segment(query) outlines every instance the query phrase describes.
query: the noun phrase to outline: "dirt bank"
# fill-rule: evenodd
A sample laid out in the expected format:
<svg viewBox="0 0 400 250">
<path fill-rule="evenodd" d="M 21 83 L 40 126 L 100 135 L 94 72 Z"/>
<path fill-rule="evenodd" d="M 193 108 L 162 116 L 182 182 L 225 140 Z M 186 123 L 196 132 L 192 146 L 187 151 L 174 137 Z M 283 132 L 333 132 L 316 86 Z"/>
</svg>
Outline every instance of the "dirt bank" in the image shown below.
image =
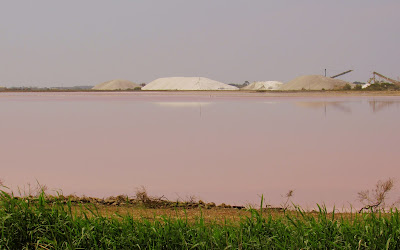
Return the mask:
<svg viewBox="0 0 400 250">
<path fill-rule="evenodd" d="M 249 90 L 231 91 L 208 91 L 210 90 L 204 91 L 95 91 L 91 90 L 85 91 L 26 91 L 7 90 L 3 91 L 0 90 L 0 97 L 11 95 L 14 96 L 18 96 L 19 92 L 23 96 L 34 96 L 39 94 L 50 95 L 55 94 L 69 96 L 84 96 L 88 95 L 95 96 L 130 96 L 134 95 L 141 96 L 198 96 L 221 97 L 330 97 L 353 96 L 400 96 L 400 91 L 253 91 Z"/>
</svg>

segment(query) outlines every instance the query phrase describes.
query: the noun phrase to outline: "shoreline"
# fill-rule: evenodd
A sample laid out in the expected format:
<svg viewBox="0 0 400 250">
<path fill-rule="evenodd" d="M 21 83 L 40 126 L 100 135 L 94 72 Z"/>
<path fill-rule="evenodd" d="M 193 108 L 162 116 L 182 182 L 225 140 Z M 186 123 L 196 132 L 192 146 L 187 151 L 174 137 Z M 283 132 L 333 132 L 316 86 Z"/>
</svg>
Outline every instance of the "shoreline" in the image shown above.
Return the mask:
<svg viewBox="0 0 400 250">
<path fill-rule="evenodd" d="M 371 97 L 375 96 L 386 97 L 400 96 L 400 91 L 322 91 L 246 91 L 242 90 L 238 91 L 207 91 L 209 90 L 201 91 L 95 91 L 91 90 L 85 91 L 80 90 L 44 91 L 39 90 L 37 91 L 15 91 L 8 90 L 4 91 L 0 91 L 0 97 L 9 95 L 6 94 L 11 94 L 14 96 L 22 95 L 21 96 L 33 94 L 51 94 L 80 95 L 86 95 L 101 96 L 108 95 L 131 96 L 197 96 L 201 97 L 205 96 L 214 97 Z"/>
<path fill-rule="evenodd" d="M 228 214 L 234 217 L 234 215 L 242 215 L 252 210 L 261 210 L 275 215 L 284 214 L 288 212 L 295 212 L 299 209 L 306 213 L 311 214 L 318 213 L 319 204 L 317 202 L 315 207 L 310 209 L 295 204 L 279 206 L 274 206 L 264 202 L 260 205 L 232 205 L 224 203 L 218 204 L 214 202 L 205 202 L 201 200 L 191 201 L 172 201 L 167 199 L 163 196 L 159 197 L 132 197 L 125 195 L 112 196 L 104 198 L 100 198 L 88 196 L 67 195 L 65 196 L 61 194 L 57 195 L 50 195 L 44 192 L 36 195 L 16 196 L 12 193 L 5 192 L 3 191 L 3 195 L 7 194 L 15 200 L 31 204 L 37 204 L 43 201 L 50 206 L 56 204 L 65 205 L 69 204 L 75 208 L 93 206 L 104 214 L 112 214 L 116 212 L 130 212 L 138 216 L 142 212 L 149 212 L 152 214 L 165 214 L 169 211 L 186 211 L 192 213 L 203 211 L 220 216 Z M 327 213 L 344 214 L 356 214 L 360 213 L 358 209 L 352 206 L 348 209 L 328 208 L 322 205 L 321 208 L 326 209 Z M 383 211 L 384 207 L 377 210 Z"/>
</svg>

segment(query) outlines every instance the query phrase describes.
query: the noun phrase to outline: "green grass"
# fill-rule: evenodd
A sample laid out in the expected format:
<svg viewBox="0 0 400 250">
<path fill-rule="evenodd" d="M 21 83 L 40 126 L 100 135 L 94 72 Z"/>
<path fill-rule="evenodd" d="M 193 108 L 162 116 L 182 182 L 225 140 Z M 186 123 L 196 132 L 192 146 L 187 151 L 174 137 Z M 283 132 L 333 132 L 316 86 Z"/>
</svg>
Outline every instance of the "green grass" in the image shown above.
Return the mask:
<svg viewBox="0 0 400 250">
<path fill-rule="evenodd" d="M 245 217 L 238 223 L 234 223 L 227 220 L 223 223 L 219 222 L 205 222 L 201 215 L 196 221 L 189 221 L 184 216 L 180 218 L 164 217 L 160 219 L 135 219 L 128 215 L 120 215 L 109 217 L 101 216 L 94 206 L 82 206 L 79 211 L 73 210 L 70 202 L 66 205 L 56 201 L 50 202 L 45 200 L 44 193 L 34 200 L 21 199 L 2 191 L 0 197 L 0 249 L 321 249 L 400 249 L 400 218 L 398 210 L 393 210 L 388 213 L 369 213 L 355 214 L 351 217 L 340 217 L 336 218 L 334 213 L 328 214 L 325 208 L 321 208 L 317 216 L 305 212 L 300 209 L 295 213 L 290 213 L 275 219 L 265 211 L 251 210 L 251 215 Z"/>
</svg>

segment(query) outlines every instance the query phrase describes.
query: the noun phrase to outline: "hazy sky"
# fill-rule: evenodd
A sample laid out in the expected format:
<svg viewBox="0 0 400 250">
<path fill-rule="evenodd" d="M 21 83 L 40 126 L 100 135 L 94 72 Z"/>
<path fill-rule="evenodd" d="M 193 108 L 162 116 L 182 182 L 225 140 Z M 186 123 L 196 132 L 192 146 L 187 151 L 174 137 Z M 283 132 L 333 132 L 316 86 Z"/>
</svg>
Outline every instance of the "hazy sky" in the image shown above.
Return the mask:
<svg viewBox="0 0 400 250">
<path fill-rule="evenodd" d="M 356 70 L 341 79 L 352 81 L 367 81 L 373 70 L 396 79 L 400 76 L 399 60 L 400 56 L 400 0 L 309 1 L 225 0 L 180 1 L 176 0 L 144 1 L 105 1 L 101 0 L 71 1 L 0 1 L 0 86 L 61 86 L 92 85 L 113 79 L 125 79 L 137 82 L 149 82 L 159 77 L 176 76 L 203 76 L 227 83 L 242 83 L 246 80 L 277 80 L 286 82 L 298 76 L 308 74 L 324 74 L 324 68 L 331 75 L 350 69 Z"/>
</svg>

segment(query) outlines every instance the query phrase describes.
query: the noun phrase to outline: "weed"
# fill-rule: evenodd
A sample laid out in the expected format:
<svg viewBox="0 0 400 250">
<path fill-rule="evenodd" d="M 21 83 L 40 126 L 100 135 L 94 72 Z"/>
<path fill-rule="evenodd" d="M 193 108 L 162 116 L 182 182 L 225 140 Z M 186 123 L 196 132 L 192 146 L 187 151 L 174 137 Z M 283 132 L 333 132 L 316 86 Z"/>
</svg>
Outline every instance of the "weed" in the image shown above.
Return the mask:
<svg viewBox="0 0 400 250">
<path fill-rule="evenodd" d="M 139 187 L 141 188 L 137 188 L 136 193 L 136 201 L 137 201 L 146 207 L 149 208 L 163 207 L 170 203 L 164 196 L 158 197 L 149 196 L 145 187 L 143 186 Z"/>
<path fill-rule="evenodd" d="M 139 202 L 140 201 L 145 204 L 151 201 L 151 199 L 147 192 L 146 188 L 144 186 L 140 186 L 142 187 L 137 188 L 136 193 L 136 198 Z"/>
<path fill-rule="evenodd" d="M 291 198 L 293 197 L 294 191 L 295 190 L 289 190 L 285 195 L 285 199 L 286 199 L 281 205 L 282 208 L 284 212 L 288 209 L 290 208 L 290 203 L 289 203 Z"/>
</svg>

